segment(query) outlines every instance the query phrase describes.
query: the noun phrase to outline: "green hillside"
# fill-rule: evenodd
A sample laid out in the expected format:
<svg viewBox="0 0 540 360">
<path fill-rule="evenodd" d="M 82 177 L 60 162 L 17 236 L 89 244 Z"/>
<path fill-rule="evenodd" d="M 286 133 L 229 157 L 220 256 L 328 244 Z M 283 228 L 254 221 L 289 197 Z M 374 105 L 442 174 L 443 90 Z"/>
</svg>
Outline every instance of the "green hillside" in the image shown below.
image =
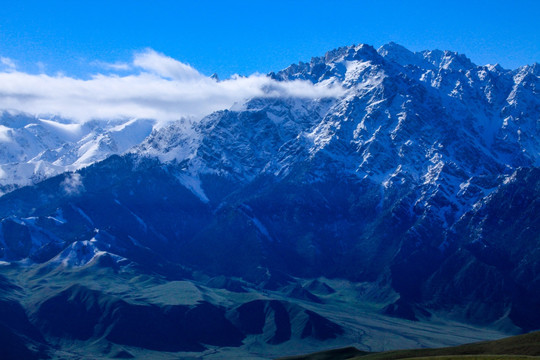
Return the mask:
<svg viewBox="0 0 540 360">
<path fill-rule="evenodd" d="M 353 347 L 325 351 L 306 355 L 285 357 L 279 360 L 383 360 L 406 359 L 413 358 L 417 360 L 424 359 L 450 360 L 459 359 L 475 360 L 478 359 L 484 360 L 509 359 L 540 359 L 540 332 L 534 332 L 532 333 L 506 338 L 500 340 L 475 343 L 453 347 L 432 349 L 421 349 L 403 350 L 374 353 L 363 352 Z"/>
</svg>

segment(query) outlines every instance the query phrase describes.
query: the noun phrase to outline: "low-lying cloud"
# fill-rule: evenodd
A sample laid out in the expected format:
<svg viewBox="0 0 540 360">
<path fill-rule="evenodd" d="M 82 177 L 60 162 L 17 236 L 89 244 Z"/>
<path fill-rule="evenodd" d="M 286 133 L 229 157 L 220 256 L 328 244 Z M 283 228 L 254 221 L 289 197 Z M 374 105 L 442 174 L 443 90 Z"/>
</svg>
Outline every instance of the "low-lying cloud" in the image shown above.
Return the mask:
<svg viewBox="0 0 540 360">
<path fill-rule="evenodd" d="M 83 191 L 84 190 L 84 186 L 83 184 L 81 175 L 78 173 L 70 173 L 66 174 L 65 179 L 60 183 L 60 187 L 64 190 L 65 193 L 69 195 L 76 195 Z"/>
<path fill-rule="evenodd" d="M 258 74 L 247 77 L 236 76 L 223 81 L 219 81 L 201 74 L 191 66 L 149 49 L 134 55 L 132 63 L 117 63 L 111 64 L 96 62 L 92 65 L 118 72 L 110 74 L 98 74 L 88 79 L 81 79 L 60 75 L 30 74 L 16 70 L 13 60 L 1 57 L 4 70 L 0 70 L 0 110 L 20 111 L 37 115 L 55 115 L 83 122 L 92 119 L 131 118 L 151 118 L 163 121 L 175 120 L 184 117 L 199 118 L 214 111 L 229 108 L 234 104 L 253 97 L 294 97 L 315 98 L 336 97 L 342 95 L 342 89 L 338 87 L 325 86 L 304 81 L 279 82 Z"/>
</svg>

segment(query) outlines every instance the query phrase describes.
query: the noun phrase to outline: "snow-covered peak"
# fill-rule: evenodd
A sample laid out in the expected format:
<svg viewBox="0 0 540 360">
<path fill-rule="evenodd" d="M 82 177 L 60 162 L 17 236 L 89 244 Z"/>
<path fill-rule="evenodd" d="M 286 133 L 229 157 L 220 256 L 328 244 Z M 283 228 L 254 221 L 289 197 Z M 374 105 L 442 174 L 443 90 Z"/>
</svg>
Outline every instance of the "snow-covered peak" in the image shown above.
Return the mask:
<svg viewBox="0 0 540 360">
<path fill-rule="evenodd" d="M 108 256 L 116 262 L 119 262 L 126 259 L 103 250 L 100 250 L 99 243 L 95 238 L 90 240 L 80 241 L 76 241 L 72 243 L 58 255 L 49 261 L 50 264 L 59 264 L 65 267 L 81 267 L 93 263 L 99 258 L 104 256 Z"/>
<path fill-rule="evenodd" d="M 83 125 L 78 123 L 65 123 L 57 121 L 45 119 L 38 119 L 40 125 L 49 132 L 60 139 L 66 142 L 72 142 L 77 140 L 81 138 L 86 132 Z M 27 127 L 32 125 L 30 123 Z"/>
<path fill-rule="evenodd" d="M 92 121 L 85 123 L 79 123 L 57 118 L 45 119 L 32 116 L 27 114 L 5 112 L 0 115 L 0 193 L 4 193 L 18 187 L 34 183 L 63 172 L 76 170 L 103 159 L 113 154 L 120 154 L 143 141 L 151 132 L 156 122 L 153 120 L 139 119 L 101 121 Z"/>
<path fill-rule="evenodd" d="M 476 66 L 471 60 L 464 55 L 456 52 L 444 51 L 442 56 L 439 61 L 434 61 L 433 64 L 441 69 L 450 70 L 448 69 L 455 70 L 469 70 L 475 68 Z"/>
<path fill-rule="evenodd" d="M 461 215 L 474 200 L 496 188 L 499 174 L 538 163 L 540 145 L 534 110 L 538 105 L 537 78 L 529 66 L 513 72 L 497 66 L 476 66 L 466 57 L 455 52 L 434 50 L 415 53 L 391 42 L 376 51 L 371 47 L 364 45 L 339 48 L 306 63 L 295 64 L 271 76 L 279 80 L 303 79 L 318 83 L 332 81 L 347 89 L 341 98 L 323 101 L 282 98 L 254 98 L 230 111 L 216 112 L 195 124 L 179 123 L 155 133 L 133 152 L 180 164 L 187 177 L 180 180 L 197 195 L 207 200 L 201 174 L 211 174 L 230 178 L 245 185 L 260 176 L 274 176 L 281 179 L 309 170 L 309 181 L 320 181 L 330 172 L 379 184 L 383 192 L 394 192 L 402 186 L 418 187 L 420 193 L 415 206 L 422 211 L 434 211 L 433 202 L 446 203 L 446 208 L 438 211 L 437 218 L 446 223 L 451 223 L 450 217 Z"/>
<path fill-rule="evenodd" d="M 539 77 L 540 75 L 540 63 L 536 62 L 530 65 L 525 65 L 520 67 L 515 71 L 518 73 L 523 73 L 521 74 L 527 73 Z"/>
<path fill-rule="evenodd" d="M 377 50 L 379 54 L 387 60 L 394 62 L 403 66 L 412 65 L 422 68 L 427 69 L 435 69 L 435 65 L 427 60 L 421 53 L 416 53 L 411 51 L 400 45 L 393 42 L 391 42 L 382 46 Z"/>
<path fill-rule="evenodd" d="M 505 162 L 523 165 L 538 162 L 538 131 L 534 117 L 538 91 L 538 64 L 511 71 L 497 66 L 476 66 L 465 56 L 455 52 L 438 50 L 413 52 L 395 43 L 389 43 L 376 50 L 371 46 L 362 44 L 338 48 L 308 62 L 301 62 L 269 76 L 280 81 L 301 79 L 320 84 L 333 84 L 346 89 L 339 98 L 319 100 L 278 96 L 249 99 L 229 110 L 214 113 L 197 122 L 182 120 L 156 130 L 151 120 L 132 120 L 120 122 L 91 122 L 84 124 L 74 124 L 64 120 L 22 119 L 20 115 L 8 117 L 0 125 L 0 145 L 11 160 L 0 160 L 0 180 L 14 184 L 31 183 L 61 171 L 75 170 L 113 154 L 120 154 L 138 144 L 131 152 L 144 157 L 153 157 L 165 163 L 177 164 L 190 184 L 197 183 L 197 194 L 204 192 L 198 175 L 207 173 L 231 176 L 247 182 L 262 174 L 278 174 L 284 176 L 301 163 L 309 160 L 322 167 L 330 158 L 336 167 L 355 176 L 372 178 L 388 185 L 391 173 L 416 179 L 427 178 L 425 173 L 446 169 L 440 164 L 468 162 L 468 175 L 476 174 L 482 160 L 497 169 Z M 460 143 L 457 134 L 479 145 Z M 439 159 L 434 164 L 420 159 Z M 477 152 L 476 158 L 466 155 Z"/>
<path fill-rule="evenodd" d="M 370 45 L 364 44 L 360 44 L 340 48 L 327 52 L 324 57 L 324 62 L 328 64 L 331 63 L 336 63 L 346 61 L 379 61 L 380 59 L 379 55 L 375 49 Z"/>
<path fill-rule="evenodd" d="M 477 66 L 468 58 L 465 55 L 450 51 L 432 50 L 427 50 L 419 52 L 413 52 L 398 44 L 391 42 L 382 46 L 378 49 L 378 53 L 387 60 L 394 62 L 402 66 L 412 65 L 424 70 L 462 70 L 464 71 L 473 69 Z"/>
<path fill-rule="evenodd" d="M 155 157 L 164 162 L 181 162 L 194 156 L 195 151 L 199 144 L 201 135 L 196 129 L 196 125 L 193 121 L 182 119 L 158 130 L 154 130 L 141 144 L 133 148 L 131 152 L 144 156 Z M 209 118 L 216 115 L 210 115 Z"/>
<path fill-rule="evenodd" d="M 342 82 L 345 78 L 351 64 L 379 64 L 384 60 L 371 45 L 360 44 L 351 46 L 343 47 L 327 52 L 324 56 L 312 58 L 309 63 L 301 62 L 297 64 L 293 64 L 287 68 L 277 73 L 270 73 L 269 76 L 277 80 L 307 80 L 316 83 L 335 81 Z"/>
</svg>

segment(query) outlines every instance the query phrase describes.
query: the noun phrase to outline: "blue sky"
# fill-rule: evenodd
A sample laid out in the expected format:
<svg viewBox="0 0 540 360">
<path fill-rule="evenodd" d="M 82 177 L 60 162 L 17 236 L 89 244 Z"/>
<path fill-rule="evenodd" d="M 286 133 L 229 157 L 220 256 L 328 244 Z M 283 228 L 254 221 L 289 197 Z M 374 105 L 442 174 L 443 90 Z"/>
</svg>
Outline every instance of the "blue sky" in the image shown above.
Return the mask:
<svg viewBox="0 0 540 360">
<path fill-rule="evenodd" d="M 131 61 L 134 53 L 149 48 L 190 65 L 206 76 L 216 72 L 224 79 L 234 73 L 245 75 L 279 70 L 301 60 L 306 61 L 339 46 L 362 43 L 379 46 L 392 40 L 412 50 L 435 49 L 448 49 L 464 53 L 478 64 L 499 63 L 504 67 L 511 68 L 540 61 L 540 0 L 444 1 L 395 0 L 387 1 L 338 0 L 328 1 L 311 0 L 237 1 L 101 1 L 19 1 L 3 2 L 0 17 L 0 57 L 11 60 L 21 72 L 55 74 L 59 72 L 76 77 L 84 77 L 104 70 L 99 68 L 100 62 L 122 63 Z"/>
</svg>

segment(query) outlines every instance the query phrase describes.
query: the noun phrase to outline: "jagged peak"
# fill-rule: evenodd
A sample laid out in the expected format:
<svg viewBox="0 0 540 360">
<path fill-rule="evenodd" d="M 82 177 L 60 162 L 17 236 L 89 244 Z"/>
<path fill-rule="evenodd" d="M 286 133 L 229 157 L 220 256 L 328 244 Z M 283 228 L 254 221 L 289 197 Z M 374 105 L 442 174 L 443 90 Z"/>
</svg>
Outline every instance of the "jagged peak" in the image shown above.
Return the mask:
<svg viewBox="0 0 540 360">
<path fill-rule="evenodd" d="M 435 49 L 437 50 L 426 50 L 421 52 L 421 53 L 425 60 L 429 62 L 438 69 L 453 70 L 469 70 L 477 67 L 477 65 L 475 64 L 466 56 L 457 52 L 447 50 L 443 51 Z"/>
<path fill-rule="evenodd" d="M 391 42 L 382 46 L 378 49 L 378 53 L 387 60 L 397 63 L 403 66 L 411 65 L 419 67 L 423 69 L 468 70 L 476 68 L 476 65 L 466 56 L 453 51 L 446 50 L 444 51 L 436 49 L 434 50 L 426 50 L 418 52 L 414 52 L 409 50 L 403 46 L 393 42 Z"/>
<path fill-rule="evenodd" d="M 403 46 L 392 41 L 388 43 L 383 45 L 377 50 L 380 55 L 384 56 L 392 52 L 399 52 L 409 54 L 414 54 L 413 52 Z"/>
<path fill-rule="evenodd" d="M 325 54 L 324 59 L 324 63 L 331 63 L 345 61 L 358 60 L 371 61 L 380 59 L 380 56 L 377 51 L 373 46 L 366 44 L 360 44 L 358 45 L 354 45 L 343 47 L 338 48 L 330 51 Z"/>
<path fill-rule="evenodd" d="M 422 54 L 413 52 L 409 50 L 403 46 L 393 42 L 391 42 L 382 46 L 377 50 L 379 54 L 387 60 L 397 63 L 403 66 L 412 65 L 428 69 L 434 68 L 434 66 L 423 57 Z"/>
<path fill-rule="evenodd" d="M 498 63 L 495 64 L 488 64 L 484 66 L 486 69 L 492 72 L 502 72 L 506 70 Z"/>
<path fill-rule="evenodd" d="M 524 65 L 519 67 L 516 69 L 516 73 L 521 74 L 529 73 L 534 75 L 536 76 L 540 76 L 540 65 L 538 62 L 534 62 L 533 64 Z"/>
<path fill-rule="evenodd" d="M 375 48 L 370 45 L 363 44 L 358 45 L 344 46 L 327 52 L 324 56 L 316 57 L 311 58 L 309 63 L 300 61 L 298 64 L 293 64 L 278 73 L 270 72 L 268 76 L 277 80 L 291 80 L 298 79 L 309 80 L 313 82 L 317 82 L 325 78 L 326 73 L 330 68 L 334 68 L 345 62 L 355 61 L 370 62 L 374 64 L 382 63 L 382 58 L 377 52 Z"/>
</svg>

